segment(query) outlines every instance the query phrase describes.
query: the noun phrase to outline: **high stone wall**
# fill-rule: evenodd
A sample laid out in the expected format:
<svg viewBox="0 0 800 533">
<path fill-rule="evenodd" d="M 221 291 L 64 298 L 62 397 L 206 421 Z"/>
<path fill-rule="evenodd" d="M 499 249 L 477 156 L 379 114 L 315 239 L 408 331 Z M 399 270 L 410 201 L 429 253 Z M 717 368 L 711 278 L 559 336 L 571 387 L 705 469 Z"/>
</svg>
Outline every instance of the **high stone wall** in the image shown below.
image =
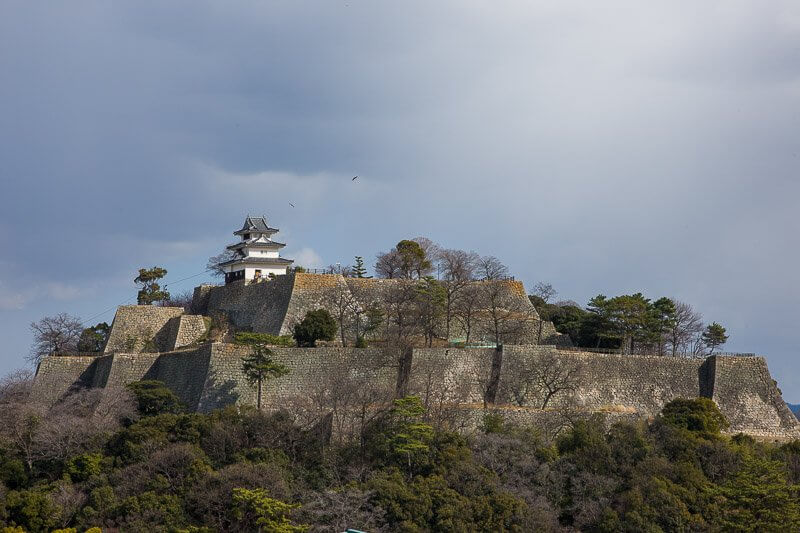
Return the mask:
<svg viewBox="0 0 800 533">
<path fill-rule="evenodd" d="M 135 353 L 148 352 L 166 352 L 192 344 L 205 335 L 209 326 L 202 315 L 185 315 L 182 307 L 164 307 L 136 305 L 134 306 L 120 306 L 116 312 L 104 353 L 121 352 Z"/>
<path fill-rule="evenodd" d="M 222 286 L 210 287 L 207 291 L 207 303 L 205 307 L 206 314 L 223 313 L 237 328 L 278 335 L 281 330 L 286 315 L 294 284 L 294 275 L 287 274 L 257 283 L 245 283 L 244 279 Z M 197 301 L 193 300 L 192 309 L 204 307 L 205 291 L 195 291 Z"/>
<path fill-rule="evenodd" d="M 205 336 L 210 325 L 210 321 L 204 317 L 199 315 L 181 315 L 177 320 L 177 327 L 175 330 L 175 337 L 171 341 L 171 349 L 176 349 L 188 346 L 194 343 L 199 339 Z"/>
<path fill-rule="evenodd" d="M 410 281 L 402 279 L 346 278 L 340 275 L 299 273 L 291 273 L 257 283 L 246 283 L 242 280 L 222 286 L 201 286 L 195 289 L 192 307 L 192 312 L 205 314 L 224 313 L 237 329 L 280 335 L 290 335 L 295 324 L 301 320 L 308 311 L 326 307 L 335 317 L 338 313 L 336 301 L 355 300 L 363 310 L 373 305 L 385 306 L 386 292 Z M 475 284 L 490 284 L 497 289 L 497 300 L 510 309 L 529 320 L 527 326 L 509 336 L 508 342 L 527 344 L 538 344 L 571 345 L 569 337 L 558 333 L 551 322 L 541 321 L 537 312 L 528 298 L 523 283 L 511 280 L 476 281 Z M 473 328 L 474 341 L 481 336 L 491 338 L 485 315 L 482 320 L 483 326 Z M 465 337 L 464 333 L 458 333 L 458 323 L 454 320 L 451 338 Z"/>
<path fill-rule="evenodd" d="M 184 313 L 183 307 L 162 307 L 141 305 L 118 306 L 104 353 L 109 353 L 118 351 L 139 352 L 149 348 L 153 351 L 166 351 L 174 348 L 169 342 L 175 338 L 175 333 L 178 323 L 170 320 L 178 317 Z"/>
<path fill-rule="evenodd" d="M 781 393 L 769 372 L 765 359 L 761 357 L 736 357 L 712 356 L 707 359 L 710 388 L 713 392 L 711 398 L 719 405 L 720 409 L 729 421 L 732 428 L 747 428 L 746 432 L 751 435 L 768 437 L 777 434 L 790 434 L 790 428 L 797 425 L 797 419 L 782 399 Z"/>
<path fill-rule="evenodd" d="M 612 414 L 622 417 L 653 418 L 670 399 L 710 396 L 729 420 L 731 433 L 742 432 L 758 437 L 779 439 L 800 438 L 800 425 L 784 403 L 762 357 L 711 357 L 706 360 L 561 352 L 550 346 L 504 346 L 501 352 L 493 349 L 414 349 L 407 391 L 420 396 L 432 412 L 481 410 L 491 381 L 496 380 L 496 409 L 517 420 L 542 421 L 544 417 L 556 424 L 566 411 Z M 256 405 L 256 387 L 248 383 L 242 372 L 242 357 L 249 348 L 229 344 L 209 343 L 196 348 L 162 354 L 116 354 L 100 357 L 55 356 L 45 358 L 39 366 L 33 389 L 34 398 L 53 404 L 70 391 L 83 387 L 112 387 L 140 379 L 157 379 L 165 382 L 191 410 L 207 411 L 235 403 Z M 263 404 L 267 410 L 288 409 L 302 423 L 312 423 L 334 410 L 334 428 L 342 434 L 353 434 L 360 423 L 357 414 L 388 403 L 396 391 L 399 355 L 388 350 L 327 347 L 311 348 L 275 348 L 273 358 L 290 368 L 290 374 L 264 383 Z M 558 368 L 578 368 L 572 386 L 553 395 L 545 410 L 540 409 L 541 396 L 534 395 L 517 405 L 507 392 L 527 364 L 542 368 L 551 362 Z M 460 429 L 467 419 L 479 420 L 478 416 L 459 419 Z"/>
</svg>

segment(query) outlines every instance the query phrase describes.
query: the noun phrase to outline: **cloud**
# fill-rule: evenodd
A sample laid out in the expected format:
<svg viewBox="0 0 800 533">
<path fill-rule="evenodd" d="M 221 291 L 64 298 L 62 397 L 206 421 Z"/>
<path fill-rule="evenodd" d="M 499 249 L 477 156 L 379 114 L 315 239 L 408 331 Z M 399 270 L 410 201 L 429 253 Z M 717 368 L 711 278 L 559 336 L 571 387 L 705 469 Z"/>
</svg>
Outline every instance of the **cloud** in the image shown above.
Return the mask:
<svg viewBox="0 0 800 533">
<path fill-rule="evenodd" d="M 295 266 L 302 266 L 306 268 L 324 268 L 325 266 L 321 257 L 311 248 L 306 247 L 294 252 L 288 252 L 283 256 L 293 259 Z"/>
<path fill-rule="evenodd" d="M 0 153 L 4 179 L 0 207 L 0 246 L 9 252 L 0 263 L 0 307 L 20 319 L 0 329 L 10 343 L 30 315 L 53 313 L 53 302 L 68 304 L 87 317 L 130 297 L 136 268 L 159 264 L 178 280 L 202 272 L 207 258 L 222 251 L 247 213 L 264 214 L 278 227 L 288 255 L 309 268 L 365 256 L 366 263 L 401 239 L 424 234 L 442 244 L 498 256 L 524 281 L 550 280 L 564 297 L 583 303 L 595 294 L 643 291 L 654 297 L 670 293 L 694 304 L 707 318 L 730 325 L 731 349 L 767 352 L 784 389 L 800 398 L 800 378 L 793 377 L 795 303 L 799 298 L 796 200 L 800 196 L 797 109 L 800 104 L 800 64 L 795 60 L 800 38 L 800 3 L 737 0 L 724 6 L 683 2 L 508 2 L 501 7 L 478 0 L 386 4 L 351 0 L 347 8 L 338 3 L 180 3 L 120 4 L 101 9 L 90 3 L 43 9 L 29 2 L 0 3 L 0 113 Z"/>
<path fill-rule="evenodd" d="M 58 282 L 50 282 L 40 285 L 36 285 L 16 291 L 9 289 L 7 283 L 0 283 L 0 310 L 12 311 L 26 308 L 30 303 L 42 300 L 69 301 L 86 296 L 89 291 L 78 287 Z"/>
</svg>

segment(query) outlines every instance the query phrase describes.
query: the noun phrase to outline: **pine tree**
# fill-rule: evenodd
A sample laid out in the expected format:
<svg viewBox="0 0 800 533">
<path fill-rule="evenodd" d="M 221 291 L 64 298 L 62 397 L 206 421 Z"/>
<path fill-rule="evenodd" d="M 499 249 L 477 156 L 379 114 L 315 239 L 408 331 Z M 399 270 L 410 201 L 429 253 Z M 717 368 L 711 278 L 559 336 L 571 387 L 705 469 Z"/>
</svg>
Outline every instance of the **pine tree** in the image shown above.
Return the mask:
<svg viewBox="0 0 800 533">
<path fill-rule="evenodd" d="M 709 354 L 712 354 L 716 348 L 724 344 L 728 340 L 728 336 L 726 333 L 726 328 L 715 322 L 707 326 L 702 335 L 702 339 L 705 346 L 709 348 Z"/>
<path fill-rule="evenodd" d="M 139 269 L 139 275 L 133 280 L 140 288 L 137 297 L 137 301 L 139 305 L 149 305 L 156 302 L 170 299 L 170 293 L 162 290 L 158 281 L 168 274 L 166 269 L 159 267 L 154 267 L 150 269 Z"/>
<path fill-rule="evenodd" d="M 267 342 L 267 337 L 254 333 L 238 333 L 235 338 L 236 344 L 251 346 L 253 351 L 248 355 L 242 358 L 242 370 L 249 383 L 257 385 L 257 408 L 261 411 L 263 382 L 269 379 L 280 377 L 289 373 L 289 369 L 285 365 L 275 362 L 272 358 L 273 352 L 266 346 Z"/>
<path fill-rule="evenodd" d="M 352 271 L 353 276 L 357 278 L 367 278 L 367 271 L 364 265 L 364 261 L 362 256 L 355 256 L 355 265 Z"/>
</svg>

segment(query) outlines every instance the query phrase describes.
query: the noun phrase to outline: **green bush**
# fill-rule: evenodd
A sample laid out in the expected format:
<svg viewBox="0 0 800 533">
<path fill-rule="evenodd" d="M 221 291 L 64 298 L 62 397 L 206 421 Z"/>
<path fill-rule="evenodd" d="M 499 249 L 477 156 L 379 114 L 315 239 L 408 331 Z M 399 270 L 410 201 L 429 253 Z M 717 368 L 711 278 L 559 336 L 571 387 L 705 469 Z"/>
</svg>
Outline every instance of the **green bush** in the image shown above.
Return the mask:
<svg viewBox="0 0 800 533">
<path fill-rule="evenodd" d="M 297 342 L 298 346 L 305 346 L 312 347 L 316 345 L 316 341 L 321 340 L 331 341 L 337 333 L 337 323 L 327 310 L 323 309 L 319 309 L 307 312 L 302 321 L 295 326 L 294 331 L 294 338 Z"/>
<path fill-rule="evenodd" d="M 90 477 L 101 473 L 103 460 L 104 458 L 102 454 L 83 454 L 70 459 L 67 464 L 65 471 L 73 481 L 79 482 L 88 480 Z"/>
<path fill-rule="evenodd" d="M 140 414 L 144 416 L 152 416 L 164 413 L 179 413 L 183 411 L 183 406 L 178 398 L 163 382 L 156 380 L 142 380 L 126 385 L 136 398 Z"/>
<path fill-rule="evenodd" d="M 669 425 L 708 436 L 718 435 L 721 431 L 730 425 L 713 400 L 705 398 L 684 399 L 680 398 L 667 403 L 664 407 L 661 414 L 662 421 Z"/>
</svg>

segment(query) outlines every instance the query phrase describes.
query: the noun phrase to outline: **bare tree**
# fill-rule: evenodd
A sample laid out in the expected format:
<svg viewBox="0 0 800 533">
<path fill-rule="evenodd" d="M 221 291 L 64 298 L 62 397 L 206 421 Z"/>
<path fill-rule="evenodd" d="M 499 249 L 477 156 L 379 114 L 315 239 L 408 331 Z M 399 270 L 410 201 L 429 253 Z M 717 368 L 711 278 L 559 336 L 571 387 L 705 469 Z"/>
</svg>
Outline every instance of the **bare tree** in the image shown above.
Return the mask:
<svg viewBox="0 0 800 533">
<path fill-rule="evenodd" d="M 387 332 L 386 339 L 396 339 L 405 343 L 409 342 L 411 337 L 419 333 L 418 313 L 416 308 L 417 296 L 417 288 L 415 283 L 410 281 L 399 281 L 384 292 L 384 303 L 386 307 L 386 322 Z"/>
<path fill-rule="evenodd" d="M 478 277 L 484 280 L 496 280 L 508 277 L 508 268 L 497 258 L 493 256 L 483 256 L 478 260 L 476 270 Z"/>
<path fill-rule="evenodd" d="M 343 265 L 340 263 L 335 263 L 337 264 L 332 264 L 327 267 L 326 271 L 332 274 L 337 274 L 341 275 L 345 277 L 353 277 L 353 269 L 351 265 Z"/>
<path fill-rule="evenodd" d="M 323 291 L 323 298 L 326 308 L 330 309 L 338 324 L 342 346 L 347 346 L 347 334 L 354 328 L 359 310 L 359 303 L 351 292 L 348 286 L 343 282 L 328 288 Z M 355 334 L 356 338 L 358 334 L 356 330 Z"/>
<path fill-rule="evenodd" d="M 446 291 L 442 284 L 430 277 L 426 277 L 416 283 L 417 287 L 415 303 L 416 309 L 416 318 L 420 329 L 425 338 L 426 346 L 432 346 L 433 340 L 441 336 L 441 327 L 442 317 L 444 313 L 446 300 Z"/>
<path fill-rule="evenodd" d="M 473 332 L 478 328 L 479 321 L 481 313 L 483 300 L 483 296 L 480 284 L 476 283 L 471 283 L 464 287 L 459 293 L 457 300 L 455 301 L 454 314 L 460 325 L 462 333 L 465 335 L 465 344 L 468 345 L 472 339 Z"/>
<path fill-rule="evenodd" d="M 675 311 L 674 320 L 666 334 L 667 338 L 666 341 L 670 348 L 673 357 L 680 353 L 693 353 L 702 351 L 699 340 L 704 327 L 701 314 L 695 311 L 690 304 L 677 300 L 673 300 L 675 303 Z"/>
<path fill-rule="evenodd" d="M 576 389 L 582 370 L 582 364 L 577 360 L 568 356 L 562 356 L 556 353 L 548 351 L 537 353 L 529 357 L 524 354 L 515 354 L 510 358 L 507 354 L 503 361 L 504 367 L 502 388 L 506 397 L 521 407 L 535 400 L 540 409 L 545 409 L 552 398 L 560 393 L 572 392 Z"/>
<path fill-rule="evenodd" d="M 33 382 L 33 372 L 28 369 L 19 369 L 9 373 L 0 379 L 0 405 L 12 403 L 21 403 L 27 401 Z"/>
<path fill-rule="evenodd" d="M 60 353 L 68 353 L 75 352 L 83 327 L 79 318 L 63 313 L 53 316 L 45 317 L 29 325 L 34 337 L 34 341 L 27 359 L 36 366 L 45 356 Z"/>
<path fill-rule="evenodd" d="M 445 291 L 445 336 L 449 341 L 451 334 L 451 325 L 456 312 L 459 297 L 463 291 L 473 280 L 476 266 L 479 256 L 474 252 L 452 249 L 442 249 L 437 255 L 437 262 Z"/>
<path fill-rule="evenodd" d="M 526 297 L 518 298 L 513 294 L 513 290 L 506 281 L 486 281 L 480 283 L 482 298 L 481 306 L 485 314 L 482 326 L 484 330 L 492 339 L 497 347 L 505 342 L 512 343 L 519 343 L 532 333 L 532 329 L 537 319 L 535 310 Z"/>
<path fill-rule="evenodd" d="M 159 301 L 156 305 L 164 307 L 182 307 L 186 313 L 190 311 L 193 298 L 193 291 L 185 290 L 175 294 L 170 294 L 170 299 Z"/>
<path fill-rule="evenodd" d="M 402 263 L 402 259 L 399 253 L 394 248 L 388 252 L 379 253 L 374 267 L 376 274 L 378 277 L 391 279 L 401 277 Z"/>
<path fill-rule="evenodd" d="M 539 297 L 546 303 L 559 292 L 549 283 L 539 282 L 534 285 L 533 294 Z"/>
<path fill-rule="evenodd" d="M 220 265 L 225 262 L 241 256 L 232 250 L 226 250 L 219 254 L 209 258 L 206 267 L 212 276 L 217 277 L 222 277 L 225 275 L 225 271 Z"/>
</svg>

